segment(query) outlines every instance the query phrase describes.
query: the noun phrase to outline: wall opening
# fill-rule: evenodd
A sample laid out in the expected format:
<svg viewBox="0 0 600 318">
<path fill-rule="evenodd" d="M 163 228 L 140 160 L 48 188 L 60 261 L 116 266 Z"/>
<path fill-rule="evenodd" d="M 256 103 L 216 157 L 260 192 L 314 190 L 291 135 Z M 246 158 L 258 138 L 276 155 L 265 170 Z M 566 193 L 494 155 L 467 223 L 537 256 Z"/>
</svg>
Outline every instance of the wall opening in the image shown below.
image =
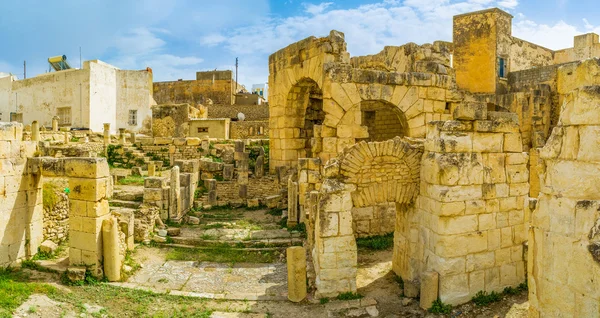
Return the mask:
<svg viewBox="0 0 600 318">
<path fill-rule="evenodd" d="M 367 101 L 363 101 L 360 105 L 362 118 L 362 125 L 368 127 L 369 136 L 365 141 L 383 141 L 391 139 L 398 136 L 401 137 L 406 136 L 408 132 L 408 128 L 407 121 L 404 115 L 399 109 L 389 102 L 376 100 L 371 100 Z"/>
<path fill-rule="evenodd" d="M 300 114 L 304 119 L 299 121 L 300 127 L 299 137 L 303 142 L 304 147 L 298 154 L 298 158 L 306 157 L 309 158 L 313 156 L 312 149 L 311 140 L 314 136 L 314 126 L 322 124 L 325 118 L 325 113 L 323 110 L 323 99 L 322 92 L 317 83 L 310 79 L 306 78 L 301 80 L 293 86 L 288 95 L 288 108 L 290 113 L 295 114 Z M 290 117 L 290 122 L 294 121 Z"/>
</svg>

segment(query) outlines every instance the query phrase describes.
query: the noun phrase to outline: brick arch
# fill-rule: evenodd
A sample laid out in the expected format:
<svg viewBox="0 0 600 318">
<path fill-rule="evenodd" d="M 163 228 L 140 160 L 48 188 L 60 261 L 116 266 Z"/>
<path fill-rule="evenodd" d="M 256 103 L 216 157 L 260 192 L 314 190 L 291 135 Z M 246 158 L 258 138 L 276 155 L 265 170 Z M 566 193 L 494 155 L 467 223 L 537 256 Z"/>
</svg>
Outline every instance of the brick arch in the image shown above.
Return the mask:
<svg viewBox="0 0 600 318">
<path fill-rule="evenodd" d="M 420 176 L 420 163 L 423 152 L 422 143 L 399 137 L 381 142 L 359 142 L 346 151 L 340 161 L 340 173 L 344 178 L 344 183 L 356 185 L 356 190 L 351 194 L 354 207 L 361 207 L 388 202 L 393 202 L 403 204 L 412 204 L 418 195 Z"/>
<path fill-rule="evenodd" d="M 360 103 L 361 119 L 361 125 L 367 127 L 369 137 L 364 141 L 382 141 L 398 137 L 408 136 L 409 132 L 407 119 L 403 111 L 398 108 L 397 106 L 386 100 L 364 100 Z"/>
<path fill-rule="evenodd" d="M 314 135 L 314 126 L 322 124 L 325 118 L 325 112 L 323 109 L 323 93 L 321 88 L 316 81 L 308 77 L 301 77 L 288 91 L 285 105 L 284 130 L 284 135 L 280 136 L 282 145 L 280 146 L 284 152 L 284 157 L 295 157 L 295 159 L 313 156 L 311 146 L 311 139 Z M 292 156 L 291 152 L 295 153 Z"/>
</svg>

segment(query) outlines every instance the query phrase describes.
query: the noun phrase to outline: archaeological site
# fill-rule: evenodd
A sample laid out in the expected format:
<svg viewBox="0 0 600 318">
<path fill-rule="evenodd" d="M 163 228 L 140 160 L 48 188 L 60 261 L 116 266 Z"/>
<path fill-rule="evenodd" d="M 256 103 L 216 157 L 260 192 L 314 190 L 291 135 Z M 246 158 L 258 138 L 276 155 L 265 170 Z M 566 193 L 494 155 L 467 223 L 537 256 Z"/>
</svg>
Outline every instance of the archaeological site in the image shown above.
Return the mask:
<svg viewBox="0 0 600 318">
<path fill-rule="evenodd" d="M 513 36 L 513 15 L 495 8 L 453 16 L 452 41 L 386 46 L 376 55 L 350 56 L 344 32 L 333 30 L 324 37 L 307 37 L 269 55 L 268 82 L 248 91 L 231 70 L 198 71 L 194 80 L 155 81 L 152 65 L 142 70 L 123 70 L 99 60 L 85 61 L 79 69 L 69 67 L 64 56 L 47 59 L 54 71 L 24 79 L 0 75 L 0 317 L 547 317 L 600 317 L 600 76 L 600 37 L 592 32 L 575 37 L 571 48 L 555 51 Z"/>
</svg>

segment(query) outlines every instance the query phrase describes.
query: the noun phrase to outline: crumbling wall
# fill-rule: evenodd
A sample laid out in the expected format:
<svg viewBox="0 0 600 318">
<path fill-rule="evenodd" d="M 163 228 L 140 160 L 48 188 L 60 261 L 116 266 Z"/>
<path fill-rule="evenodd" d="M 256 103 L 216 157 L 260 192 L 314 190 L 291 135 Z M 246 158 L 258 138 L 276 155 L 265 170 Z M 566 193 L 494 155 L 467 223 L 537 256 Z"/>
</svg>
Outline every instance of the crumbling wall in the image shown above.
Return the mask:
<svg viewBox="0 0 600 318">
<path fill-rule="evenodd" d="M 563 105 L 559 123 L 554 129 L 545 147 L 540 150 L 540 191 L 539 200 L 531 218 L 531 227 L 529 233 L 528 281 L 529 285 L 530 317 L 597 317 L 600 313 L 600 290 L 596 282 L 600 274 L 600 240 L 598 234 L 600 230 L 600 191 L 597 180 L 600 176 L 600 113 L 597 106 L 600 101 L 600 86 L 588 86 L 577 89 L 567 96 Z"/>
<path fill-rule="evenodd" d="M 0 123 L 0 174 L 3 180 L 0 190 L 3 194 L 0 198 L 0 266 L 16 265 L 17 261 L 35 255 L 43 239 L 43 218 L 42 195 L 40 177 L 32 174 L 28 166 L 28 157 L 32 157 L 37 147 L 37 142 L 22 141 L 22 124 L 12 122 L 10 123 Z"/>
<path fill-rule="evenodd" d="M 523 244 L 526 240 L 527 220 L 524 209 L 529 188 L 528 154 L 524 153 L 516 114 L 505 112 L 487 112 L 487 105 L 479 103 L 464 103 L 454 110 L 455 121 L 430 122 L 421 169 L 421 192 L 417 205 L 418 212 L 422 217 L 422 246 L 424 250 L 422 262 L 423 270 L 432 270 L 439 274 L 439 298 L 445 303 L 458 304 L 469 301 L 479 291 L 498 292 L 509 286 L 516 286 L 525 280 L 525 261 L 523 253 Z"/>
<path fill-rule="evenodd" d="M 189 131 L 189 119 L 198 114 L 196 109 L 188 104 L 160 104 L 152 107 L 152 132 L 154 137 L 184 137 L 188 135 Z"/>
<path fill-rule="evenodd" d="M 68 239 L 69 223 L 69 211 L 70 207 L 68 197 L 63 190 L 69 186 L 67 180 L 44 180 L 43 193 L 44 226 L 43 227 L 44 240 L 50 240 L 55 243 L 59 244 Z"/>
<path fill-rule="evenodd" d="M 245 139 L 249 138 L 254 139 L 265 139 L 269 138 L 269 123 L 267 119 L 263 121 L 232 121 L 230 124 L 230 139 Z"/>
<path fill-rule="evenodd" d="M 451 72 L 450 58 L 453 47 L 452 43 L 437 41 L 431 44 L 418 45 L 414 43 L 410 43 L 400 46 L 387 46 L 379 53 L 374 55 L 360 56 L 351 58 L 350 63 L 354 68 L 368 69 L 382 71 L 404 73 L 417 72 L 447 74 Z"/>
<path fill-rule="evenodd" d="M 243 113 L 246 121 L 268 120 L 269 116 L 269 105 L 265 104 L 259 105 L 239 105 L 236 104 L 232 105 L 210 105 L 208 108 L 208 118 L 237 118 L 238 113 Z"/>
</svg>

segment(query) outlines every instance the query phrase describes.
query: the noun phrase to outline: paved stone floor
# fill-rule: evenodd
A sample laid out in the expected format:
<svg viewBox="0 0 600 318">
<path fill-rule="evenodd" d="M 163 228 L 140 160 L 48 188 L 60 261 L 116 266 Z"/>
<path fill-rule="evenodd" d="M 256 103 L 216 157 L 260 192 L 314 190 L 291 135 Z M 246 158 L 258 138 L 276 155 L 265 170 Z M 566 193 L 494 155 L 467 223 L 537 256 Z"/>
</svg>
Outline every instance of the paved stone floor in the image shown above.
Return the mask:
<svg viewBox="0 0 600 318">
<path fill-rule="evenodd" d="M 287 300 L 287 272 L 286 265 L 281 263 L 273 264 L 248 264 L 240 263 L 232 266 L 220 263 L 184 261 L 167 261 L 163 263 L 148 263 L 125 283 L 114 283 L 114 285 L 132 288 L 137 288 L 161 292 L 169 292 L 174 295 L 179 295 L 219 299 L 242 300 Z"/>
</svg>

